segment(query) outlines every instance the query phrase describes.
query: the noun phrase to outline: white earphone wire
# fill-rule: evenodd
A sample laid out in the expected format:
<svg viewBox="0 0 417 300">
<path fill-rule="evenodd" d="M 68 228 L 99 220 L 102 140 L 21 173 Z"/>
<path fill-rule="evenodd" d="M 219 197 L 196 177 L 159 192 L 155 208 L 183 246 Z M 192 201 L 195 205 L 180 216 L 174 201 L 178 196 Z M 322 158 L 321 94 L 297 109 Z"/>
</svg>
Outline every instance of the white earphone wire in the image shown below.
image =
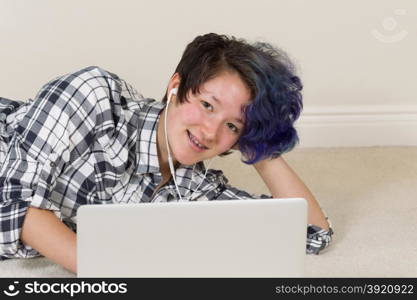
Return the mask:
<svg viewBox="0 0 417 300">
<path fill-rule="evenodd" d="M 169 94 L 167 103 L 165 111 L 164 126 L 165 139 L 167 148 L 168 156 L 168 162 L 170 170 L 176 189 L 178 195 L 181 202 L 183 200 L 176 181 L 175 169 L 174 169 L 170 148 L 168 141 L 167 124 L 167 116 L 169 104 L 171 100 L 172 95 L 176 93 L 177 89 L 171 89 L 170 93 Z"/>
</svg>

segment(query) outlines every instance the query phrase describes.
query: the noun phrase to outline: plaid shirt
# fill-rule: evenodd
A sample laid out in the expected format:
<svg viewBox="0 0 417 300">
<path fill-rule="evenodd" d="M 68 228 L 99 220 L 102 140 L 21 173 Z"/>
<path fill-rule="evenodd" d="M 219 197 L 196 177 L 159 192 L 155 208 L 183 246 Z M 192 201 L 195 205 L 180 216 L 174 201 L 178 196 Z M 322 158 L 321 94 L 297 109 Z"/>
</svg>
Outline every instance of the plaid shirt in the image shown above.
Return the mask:
<svg viewBox="0 0 417 300">
<path fill-rule="evenodd" d="M 157 186 L 162 182 L 157 153 L 157 126 L 164 103 L 143 97 L 130 85 L 116 75 L 94 66 L 53 79 L 42 87 L 35 99 L 27 102 L 11 101 L 0 97 L 0 258 L 26 258 L 40 255 L 37 251 L 21 242 L 19 238 L 28 206 L 51 210 L 68 226 L 75 232 L 77 210 L 81 205 L 96 204 L 155 202 L 178 201 L 177 193 L 172 179 L 156 192 Z M 247 198 L 264 198 L 269 196 L 255 196 L 230 186 L 221 171 L 209 169 L 205 178 L 205 168 L 202 162 L 192 166 L 180 166 L 176 171 L 176 179 L 184 201 Z M 307 253 L 318 253 L 330 243 L 332 233 L 312 225 L 307 226 Z"/>
</svg>

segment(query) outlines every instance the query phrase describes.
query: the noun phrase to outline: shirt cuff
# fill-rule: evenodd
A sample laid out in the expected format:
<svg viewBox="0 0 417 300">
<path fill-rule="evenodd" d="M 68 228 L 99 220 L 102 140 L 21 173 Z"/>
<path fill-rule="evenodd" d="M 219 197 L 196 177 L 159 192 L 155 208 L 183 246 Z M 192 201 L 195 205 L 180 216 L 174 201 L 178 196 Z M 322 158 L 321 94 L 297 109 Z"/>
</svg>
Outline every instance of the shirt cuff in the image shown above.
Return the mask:
<svg viewBox="0 0 417 300">
<path fill-rule="evenodd" d="M 307 238 L 306 253 L 309 254 L 318 254 L 324 249 L 329 246 L 330 243 L 332 239 L 332 234 L 333 236 L 334 232 L 330 224 L 329 229 L 330 230 L 325 230 L 318 226 L 310 224 L 308 224 L 307 231 Z"/>
</svg>

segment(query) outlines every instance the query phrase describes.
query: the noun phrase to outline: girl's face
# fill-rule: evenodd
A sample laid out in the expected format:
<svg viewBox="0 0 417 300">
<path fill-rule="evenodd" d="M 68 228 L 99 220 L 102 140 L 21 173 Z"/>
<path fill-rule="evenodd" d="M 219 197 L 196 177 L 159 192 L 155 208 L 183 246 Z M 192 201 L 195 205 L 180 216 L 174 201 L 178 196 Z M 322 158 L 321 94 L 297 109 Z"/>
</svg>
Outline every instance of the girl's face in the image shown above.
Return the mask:
<svg viewBox="0 0 417 300">
<path fill-rule="evenodd" d="M 187 96 L 188 102 L 178 103 L 175 95 L 172 96 L 168 111 L 167 122 L 167 126 L 168 140 L 173 158 L 174 160 L 186 165 L 190 165 L 213 157 L 230 150 L 237 142 L 242 132 L 244 124 L 244 115 L 242 112 L 244 107 L 249 104 L 250 98 L 250 91 L 244 83 L 236 73 L 224 72 L 208 81 L 201 86 L 199 94 L 192 94 L 190 91 Z M 173 88 L 179 86 L 171 83 L 179 79 L 174 76 L 170 83 Z M 163 148 L 167 148 L 165 144 Z"/>
</svg>

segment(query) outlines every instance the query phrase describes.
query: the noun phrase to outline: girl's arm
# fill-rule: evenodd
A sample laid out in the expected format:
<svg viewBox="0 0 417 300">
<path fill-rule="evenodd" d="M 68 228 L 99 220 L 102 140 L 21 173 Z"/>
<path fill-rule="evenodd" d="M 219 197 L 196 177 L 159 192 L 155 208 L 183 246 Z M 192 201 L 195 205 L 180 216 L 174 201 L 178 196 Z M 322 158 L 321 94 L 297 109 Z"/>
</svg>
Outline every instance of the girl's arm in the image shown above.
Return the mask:
<svg viewBox="0 0 417 300">
<path fill-rule="evenodd" d="M 62 266 L 71 272 L 76 273 L 76 234 L 57 218 L 52 211 L 30 207 L 29 207 L 23 223 L 21 238 L 22 242 L 38 251 L 38 252 L 52 261 Z"/>
<path fill-rule="evenodd" d="M 308 188 L 290 167 L 281 156 L 274 159 L 266 159 L 254 164 L 254 166 L 270 191 L 274 198 L 285 198 L 298 197 L 306 199 L 308 204 L 308 224 L 312 224 L 320 227 L 325 230 L 329 230 L 329 225 L 317 201 Z"/>
</svg>

